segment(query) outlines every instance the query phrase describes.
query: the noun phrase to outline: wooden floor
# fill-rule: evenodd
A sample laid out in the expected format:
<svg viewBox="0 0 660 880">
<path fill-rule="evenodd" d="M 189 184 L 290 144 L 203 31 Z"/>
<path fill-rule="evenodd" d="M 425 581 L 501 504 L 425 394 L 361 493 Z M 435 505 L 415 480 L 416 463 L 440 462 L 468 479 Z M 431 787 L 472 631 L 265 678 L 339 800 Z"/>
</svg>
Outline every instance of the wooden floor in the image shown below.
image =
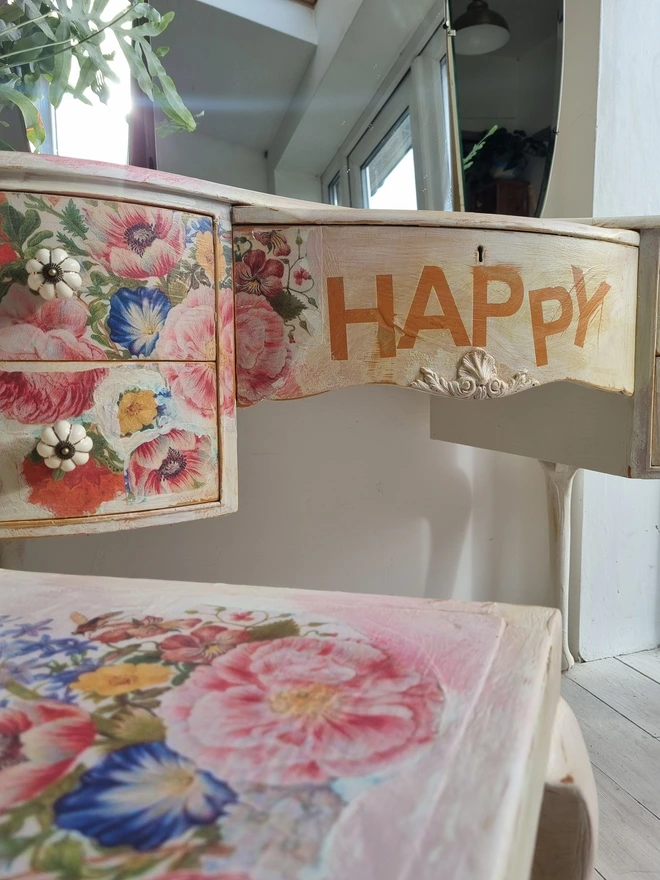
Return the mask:
<svg viewBox="0 0 660 880">
<path fill-rule="evenodd" d="M 564 676 L 562 692 L 579 720 L 589 750 L 598 788 L 601 826 L 597 875 L 605 880 L 660 880 L 660 650 L 577 665 Z"/>
</svg>

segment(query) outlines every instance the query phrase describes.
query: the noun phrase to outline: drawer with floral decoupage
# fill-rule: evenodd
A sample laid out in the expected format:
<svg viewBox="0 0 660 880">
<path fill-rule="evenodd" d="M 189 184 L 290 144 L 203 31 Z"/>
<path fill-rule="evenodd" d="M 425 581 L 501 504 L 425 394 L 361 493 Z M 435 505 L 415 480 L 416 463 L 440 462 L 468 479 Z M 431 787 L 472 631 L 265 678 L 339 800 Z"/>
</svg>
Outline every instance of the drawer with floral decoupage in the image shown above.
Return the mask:
<svg viewBox="0 0 660 880">
<path fill-rule="evenodd" d="M 109 514 L 135 515 L 141 512 L 216 502 L 220 499 L 216 372 L 214 363 L 145 362 L 110 365 L 40 363 L 30 365 L 0 362 L 0 524 L 48 520 L 63 521 L 86 517 L 92 519 Z"/>
<path fill-rule="evenodd" d="M 110 530 L 222 515 L 237 509 L 233 297 L 231 273 L 231 219 L 228 205 L 205 202 L 200 212 L 170 206 L 164 193 L 154 190 L 154 205 L 77 196 L 19 192 L 0 195 L 0 538 Z"/>
<path fill-rule="evenodd" d="M 214 233 L 213 217 L 160 207 L 125 202 L 32 193 L 7 193 L 0 195 L 0 360 L 35 361 L 53 360 L 62 361 L 134 359 L 181 361 L 211 361 L 216 357 L 216 279 L 225 276 L 227 248 Z"/>
</svg>

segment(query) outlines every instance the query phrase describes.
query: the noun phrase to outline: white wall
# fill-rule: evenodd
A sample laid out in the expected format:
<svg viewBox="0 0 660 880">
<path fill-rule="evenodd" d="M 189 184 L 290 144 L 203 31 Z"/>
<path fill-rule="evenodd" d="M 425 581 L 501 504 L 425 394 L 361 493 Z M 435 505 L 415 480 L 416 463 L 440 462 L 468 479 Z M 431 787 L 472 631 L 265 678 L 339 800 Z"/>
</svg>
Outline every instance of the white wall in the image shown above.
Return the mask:
<svg viewBox="0 0 660 880">
<path fill-rule="evenodd" d="M 585 472 L 582 548 L 580 640 L 582 656 L 589 659 L 652 647 L 660 643 L 660 484 L 626 480 Z M 657 161 L 660 132 L 660 61 L 657 38 L 660 27 L 660 4 L 655 0 L 601 0 L 600 54 L 593 204 L 593 216 L 660 215 L 660 174 Z"/>
<path fill-rule="evenodd" d="M 266 158 L 262 152 L 206 136 L 198 131 L 191 133 L 174 134 L 164 138 L 157 138 L 157 161 L 159 170 L 175 172 L 187 176 L 260 191 L 268 191 L 266 163 Z"/>
<path fill-rule="evenodd" d="M 432 597 L 548 603 L 547 566 L 538 560 L 547 558 L 545 510 L 541 469 L 534 463 L 429 440 L 428 401 L 423 395 L 392 388 L 351 389 L 308 400 L 276 404 L 266 403 L 239 413 L 239 513 L 220 519 L 138 530 L 126 533 L 8 543 L 2 562 L 8 567 L 47 571 L 258 584 Z"/>
</svg>

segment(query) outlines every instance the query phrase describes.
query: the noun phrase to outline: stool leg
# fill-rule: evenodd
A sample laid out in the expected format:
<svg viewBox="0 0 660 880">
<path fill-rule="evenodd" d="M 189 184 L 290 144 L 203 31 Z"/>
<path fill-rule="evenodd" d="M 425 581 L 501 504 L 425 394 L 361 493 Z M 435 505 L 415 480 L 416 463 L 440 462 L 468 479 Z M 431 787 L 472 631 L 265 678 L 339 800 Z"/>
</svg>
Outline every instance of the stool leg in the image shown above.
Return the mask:
<svg viewBox="0 0 660 880">
<path fill-rule="evenodd" d="M 562 670 L 570 669 L 574 664 L 568 640 L 569 590 L 571 536 L 570 520 L 572 485 L 577 469 L 570 466 L 540 461 L 545 474 L 549 510 L 550 554 L 553 582 L 555 587 L 556 603 L 562 615 Z"/>
<path fill-rule="evenodd" d="M 598 809 L 595 782 L 585 744 L 577 720 L 563 698 L 558 705 L 553 727 L 552 742 L 536 844 L 532 875 L 532 880 L 591 880 L 594 874 L 598 829 Z"/>
</svg>

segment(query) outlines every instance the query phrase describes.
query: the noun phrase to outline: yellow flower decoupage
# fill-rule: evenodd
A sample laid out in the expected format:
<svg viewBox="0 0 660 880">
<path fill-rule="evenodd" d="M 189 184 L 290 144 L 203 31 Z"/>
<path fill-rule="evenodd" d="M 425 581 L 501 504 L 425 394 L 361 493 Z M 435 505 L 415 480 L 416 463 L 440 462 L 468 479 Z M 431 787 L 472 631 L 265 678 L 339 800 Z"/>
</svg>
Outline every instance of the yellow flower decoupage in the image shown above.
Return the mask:
<svg viewBox="0 0 660 880">
<path fill-rule="evenodd" d="M 71 685 L 72 689 L 104 696 L 114 696 L 136 690 L 144 689 L 163 684 L 169 681 L 172 672 L 161 665 L 146 663 L 137 664 L 125 663 L 100 668 L 91 672 L 84 673 Z"/>
<path fill-rule="evenodd" d="M 158 412 L 158 408 L 154 392 L 147 389 L 134 389 L 125 392 L 119 399 L 117 416 L 122 436 L 128 436 L 154 424 Z"/>
<path fill-rule="evenodd" d="M 197 261 L 205 271 L 209 278 L 213 279 L 215 274 L 215 264 L 214 239 L 212 231 L 205 231 L 197 235 L 195 256 Z"/>
</svg>

